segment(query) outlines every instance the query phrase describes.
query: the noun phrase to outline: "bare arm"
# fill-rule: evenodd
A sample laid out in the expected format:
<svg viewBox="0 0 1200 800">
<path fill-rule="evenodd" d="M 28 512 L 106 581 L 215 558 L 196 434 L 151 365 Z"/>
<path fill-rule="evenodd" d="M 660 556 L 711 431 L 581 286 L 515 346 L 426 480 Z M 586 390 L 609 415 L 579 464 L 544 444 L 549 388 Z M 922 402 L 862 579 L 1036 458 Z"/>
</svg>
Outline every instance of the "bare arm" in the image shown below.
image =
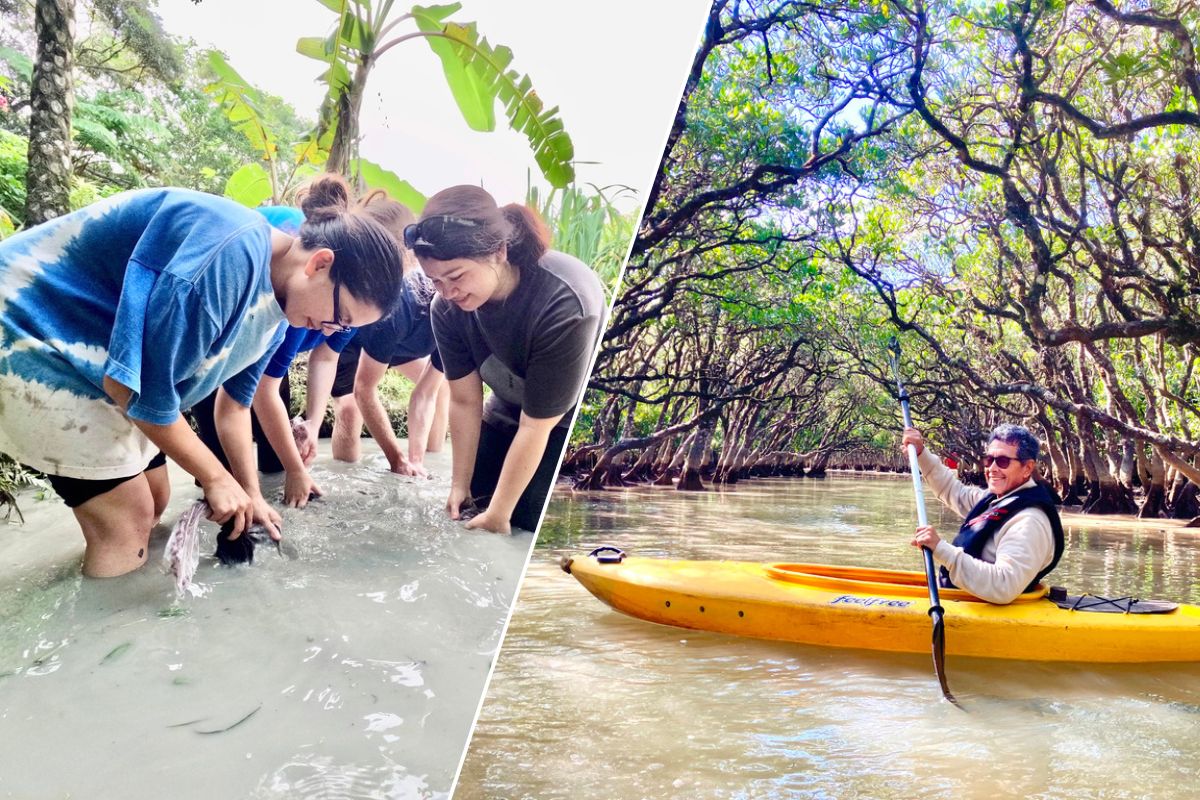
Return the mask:
<svg viewBox="0 0 1200 800">
<path fill-rule="evenodd" d="M 522 413 L 520 419 L 518 430 L 506 455 L 494 494 L 486 511 L 468 522 L 467 528 L 480 528 L 500 532 L 509 532 L 512 512 L 536 471 L 545 451 L 549 436 L 563 415 L 549 418 L 534 418 Z"/>
<path fill-rule="evenodd" d="M 180 416 L 169 425 L 157 425 L 131 418 L 131 422 L 159 449 L 200 482 L 206 500 L 210 508 L 210 519 L 222 523 L 233 518 L 235 531 L 240 532 L 252 522 L 253 507 L 250 496 L 210 450 L 201 441 L 185 420 Z M 122 409 L 126 409 L 133 392 L 128 388 L 105 375 L 104 386 L 107 395 Z"/>
<path fill-rule="evenodd" d="M 427 360 L 410 398 L 408 413 L 408 448 L 410 461 L 415 465 L 422 465 L 435 413 L 438 393 L 445 380 L 443 373 L 434 367 L 431 360 Z"/>
<path fill-rule="evenodd" d="M 364 350 L 360 356 L 355 376 L 354 397 L 368 431 L 383 451 L 393 472 L 406 475 L 417 474 L 404 456 L 399 443 L 392 428 L 390 420 L 377 391 L 380 382 L 388 369 L 388 365 L 373 358 Z"/>
<path fill-rule="evenodd" d="M 323 342 L 311 352 L 308 363 L 307 391 L 305 417 L 312 441 L 317 442 L 320 425 L 323 419 L 336 377 L 339 354 Z"/>
<path fill-rule="evenodd" d="M 312 480 L 307 471 L 290 426 L 288 411 L 280 394 L 279 387 L 282 379 L 264 375 L 257 388 L 253 401 L 253 408 L 270 445 L 278 456 L 285 469 L 285 505 L 303 508 L 307 504 L 310 493 L 321 494 L 320 490 Z"/>
<path fill-rule="evenodd" d="M 233 399 L 223 388 L 218 388 L 214 409 L 214 420 L 220 442 L 229 461 L 233 475 L 249 495 L 253 508 L 253 520 L 263 525 L 276 540 L 280 538 L 279 526 L 282 517 L 262 497 L 253 451 L 250 410 Z M 236 527 L 230 538 L 235 538 L 241 532 Z"/>
<path fill-rule="evenodd" d="M 457 380 L 449 380 L 450 402 L 449 420 L 452 450 L 452 482 L 447 507 L 450 517 L 456 520 L 460 518 L 462 503 L 470 498 L 470 487 L 479 440 L 483 409 L 483 385 L 479 373 L 475 371 Z"/>
</svg>

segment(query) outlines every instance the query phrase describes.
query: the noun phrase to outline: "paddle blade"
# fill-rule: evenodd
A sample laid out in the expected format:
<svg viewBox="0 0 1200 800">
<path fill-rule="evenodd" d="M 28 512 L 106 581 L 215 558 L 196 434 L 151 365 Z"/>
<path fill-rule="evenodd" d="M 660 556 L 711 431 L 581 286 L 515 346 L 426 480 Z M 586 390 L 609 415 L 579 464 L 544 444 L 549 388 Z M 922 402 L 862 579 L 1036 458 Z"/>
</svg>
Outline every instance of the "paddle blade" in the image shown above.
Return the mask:
<svg viewBox="0 0 1200 800">
<path fill-rule="evenodd" d="M 948 687 L 945 669 L 945 634 L 944 619 L 941 613 L 930 613 L 933 620 L 932 651 L 935 670 L 943 695 L 946 699 L 957 707 L 962 708 Z"/>
</svg>

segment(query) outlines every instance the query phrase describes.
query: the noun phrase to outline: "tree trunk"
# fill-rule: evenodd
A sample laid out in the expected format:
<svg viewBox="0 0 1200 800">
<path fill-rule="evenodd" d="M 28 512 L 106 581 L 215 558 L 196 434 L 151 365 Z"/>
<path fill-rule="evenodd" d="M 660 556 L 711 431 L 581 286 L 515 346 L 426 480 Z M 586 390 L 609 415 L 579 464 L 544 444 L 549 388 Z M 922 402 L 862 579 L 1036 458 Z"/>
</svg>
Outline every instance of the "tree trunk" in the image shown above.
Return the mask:
<svg viewBox="0 0 1200 800">
<path fill-rule="evenodd" d="M 356 69 L 350 87 L 340 95 L 337 124 L 325 170 L 350 177 L 350 163 L 355 153 L 359 130 L 358 124 L 361 105 L 371 65 L 371 56 L 364 54 Z"/>
<path fill-rule="evenodd" d="M 31 227 L 69 212 L 71 169 L 71 121 L 73 105 L 73 84 L 72 80 L 74 25 L 74 0 L 37 0 L 35 10 L 35 26 L 37 41 L 37 55 L 32 77 L 30 131 L 26 188 L 25 227 Z"/>
<path fill-rule="evenodd" d="M 683 441 L 674 453 L 666 467 L 659 475 L 654 482 L 655 485 L 671 485 L 673 476 L 682 469 L 693 443 L 698 435 L 698 431 L 693 430 Z"/>
<path fill-rule="evenodd" d="M 1166 498 L 1165 477 L 1165 466 L 1158 454 L 1152 451 L 1149 456 L 1148 463 L 1150 479 L 1144 483 L 1146 494 L 1138 514 L 1138 518 L 1155 518 L 1163 515 Z"/>
<path fill-rule="evenodd" d="M 682 491 L 705 491 L 706 489 L 701 479 L 701 472 L 707 461 L 709 453 L 709 445 L 715 426 L 715 422 L 706 422 L 701 424 L 687 452 L 682 473 L 676 488 Z"/>
</svg>

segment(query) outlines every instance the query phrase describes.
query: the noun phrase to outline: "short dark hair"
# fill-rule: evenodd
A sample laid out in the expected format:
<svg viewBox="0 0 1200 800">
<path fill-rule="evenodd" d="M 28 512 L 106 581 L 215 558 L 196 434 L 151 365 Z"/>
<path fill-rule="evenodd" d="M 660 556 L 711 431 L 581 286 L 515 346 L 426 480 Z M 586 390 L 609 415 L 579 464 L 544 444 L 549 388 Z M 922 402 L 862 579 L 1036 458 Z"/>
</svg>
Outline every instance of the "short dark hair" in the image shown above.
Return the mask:
<svg viewBox="0 0 1200 800">
<path fill-rule="evenodd" d="M 503 246 L 507 246 L 507 261 L 521 267 L 535 267 L 550 246 L 550 233 L 536 212 L 524 205 L 510 204 L 500 208 L 488 191 L 476 186 L 460 185 L 443 190 L 431 197 L 425 207 L 415 233 L 413 249 L 418 258 L 430 258 L 443 261 L 459 258 L 480 258 L 496 252 Z"/>
<path fill-rule="evenodd" d="M 298 233 L 302 246 L 309 250 L 328 248 L 336 254 L 329 277 L 357 298 L 382 310 L 385 316 L 392 311 L 402 291 L 403 272 L 399 244 L 386 228 L 365 212 L 351 208 L 351 191 L 343 178 L 333 174 L 325 174 L 315 180 L 300 193 L 299 197 L 305 220 Z"/>
<path fill-rule="evenodd" d="M 1000 441 L 1017 447 L 1017 459 L 1021 461 L 1037 460 L 1040 450 L 1040 444 L 1037 438 L 1025 427 L 1018 425 L 1007 423 L 998 426 L 992 431 L 989 441 Z"/>
</svg>

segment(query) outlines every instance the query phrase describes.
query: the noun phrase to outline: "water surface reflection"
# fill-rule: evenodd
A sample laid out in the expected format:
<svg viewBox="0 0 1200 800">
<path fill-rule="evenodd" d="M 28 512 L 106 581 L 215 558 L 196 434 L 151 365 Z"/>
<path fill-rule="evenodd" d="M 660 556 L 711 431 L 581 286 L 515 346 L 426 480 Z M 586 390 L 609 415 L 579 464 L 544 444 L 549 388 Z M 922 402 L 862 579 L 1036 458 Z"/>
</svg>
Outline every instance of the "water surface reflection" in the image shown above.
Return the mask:
<svg viewBox="0 0 1200 800">
<path fill-rule="evenodd" d="M 970 713 L 941 701 L 929 656 L 909 656 L 772 643 L 657 626 L 621 615 L 596 600 L 556 566 L 559 556 L 610 543 L 640 555 L 758 560 L 797 560 L 918 570 L 921 562 L 907 542 L 916 514 L 909 483 L 889 478 L 834 477 L 828 480 L 767 480 L 740 484 L 732 491 L 689 494 L 646 488 L 592 494 L 557 493 L 529 568 L 456 792 L 456 798 L 966 798 L 984 797 L 1193 798 L 1200 755 L 1200 665 L 1086 666 L 954 658 L 947 663 L 951 685 Z M 1194 532 L 1156 524 L 1096 524 L 1068 523 L 1068 549 L 1054 582 L 1098 593 L 1128 593 L 1200 602 L 1200 540 Z M 949 533 L 958 523 L 930 503 L 931 522 Z"/>
</svg>

